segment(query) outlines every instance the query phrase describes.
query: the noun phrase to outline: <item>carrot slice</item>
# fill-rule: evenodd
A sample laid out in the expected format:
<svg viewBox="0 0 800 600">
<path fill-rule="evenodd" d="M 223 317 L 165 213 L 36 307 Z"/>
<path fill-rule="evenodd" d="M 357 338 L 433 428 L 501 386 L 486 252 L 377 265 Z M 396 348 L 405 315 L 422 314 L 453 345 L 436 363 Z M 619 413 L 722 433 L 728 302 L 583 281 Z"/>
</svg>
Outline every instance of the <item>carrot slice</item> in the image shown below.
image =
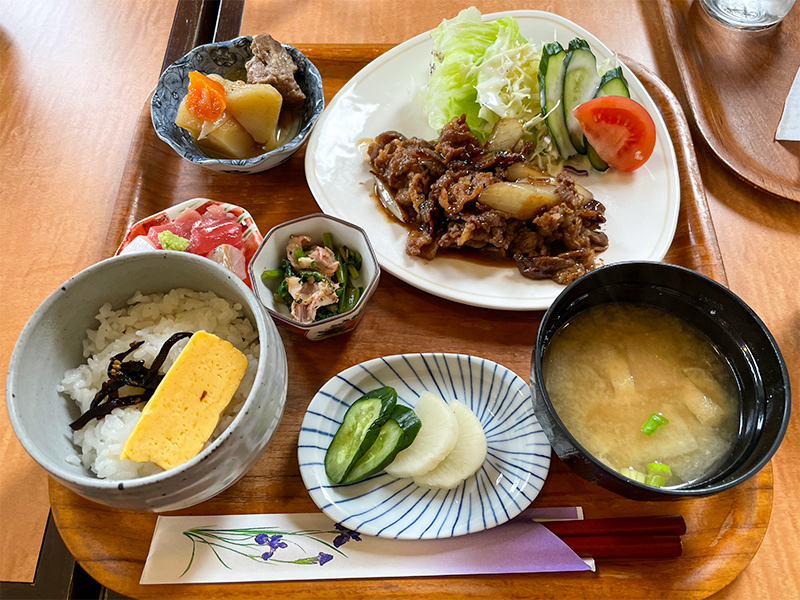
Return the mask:
<svg viewBox="0 0 800 600">
<path fill-rule="evenodd" d="M 186 102 L 186 107 L 191 114 L 200 119 L 208 121 L 216 121 L 225 110 L 226 106 L 225 90 L 222 85 L 201 73 L 197 71 L 193 71 L 188 74 L 190 80 Z"/>
</svg>

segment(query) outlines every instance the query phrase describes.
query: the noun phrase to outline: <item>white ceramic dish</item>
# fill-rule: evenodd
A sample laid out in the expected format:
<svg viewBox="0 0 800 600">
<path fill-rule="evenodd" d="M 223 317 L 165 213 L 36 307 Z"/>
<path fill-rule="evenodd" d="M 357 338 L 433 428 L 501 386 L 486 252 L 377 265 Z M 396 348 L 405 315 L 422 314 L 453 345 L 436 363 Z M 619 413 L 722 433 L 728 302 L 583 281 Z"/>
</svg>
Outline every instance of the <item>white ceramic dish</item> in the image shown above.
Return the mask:
<svg viewBox="0 0 800 600">
<path fill-rule="evenodd" d="M 249 267 L 250 278 L 256 295 L 272 317 L 288 328 L 304 335 L 312 341 L 324 339 L 353 330 L 358 324 L 370 299 L 377 288 L 380 278 L 380 268 L 371 244 L 365 232 L 360 228 L 339 219 L 322 214 L 313 214 L 278 225 L 269 231 L 253 257 Z M 293 319 L 288 306 L 274 300 L 273 294 L 281 283 L 281 279 L 265 281 L 260 277 L 264 271 L 279 268 L 282 259 L 286 258 L 286 245 L 291 235 L 308 234 L 314 243 L 321 243 L 325 232 L 331 233 L 335 244 L 342 245 L 357 251 L 362 257 L 362 265 L 357 283 L 363 290 L 354 308 L 350 311 L 308 324 L 303 324 Z"/>
<path fill-rule="evenodd" d="M 339 91 L 323 114 L 309 140 L 305 161 L 306 176 L 314 196 L 322 211 L 351 221 L 365 229 L 375 244 L 381 267 L 409 284 L 440 297 L 475 306 L 509 310 L 545 310 L 564 287 L 550 281 L 533 281 L 523 278 L 514 267 L 496 267 L 441 257 L 429 262 L 405 254 L 406 230 L 386 216 L 371 192 L 373 183 L 366 158 L 367 140 L 387 130 L 396 130 L 406 135 L 434 139 L 438 136 L 428 125 L 422 109 L 422 99 L 429 74 L 432 44 L 428 32 L 406 41 L 367 65 Z M 607 207 L 605 230 L 611 246 L 598 257 L 606 264 L 631 260 L 662 260 L 675 234 L 680 202 L 679 176 L 675 153 L 666 125 L 655 103 L 633 73 L 622 64 L 632 98 L 643 104 L 655 121 L 658 136 L 654 153 L 646 165 L 632 174 L 611 171 L 578 179 Z M 521 33 L 534 43 L 560 41 L 564 46 L 576 36 L 587 40 L 601 64 L 604 59 L 614 60 L 614 53 L 583 28 L 559 16 L 541 11 L 515 11 L 484 15 L 485 21 L 512 14 L 518 21 Z"/>
<path fill-rule="evenodd" d="M 13 429 L 26 451 L 54 478 L 73 491 L 95 502 L 127 510 L 161 512 L 189 507 L 214 496 L 234 483 L 252 467 L 266 448 L 281 418 L 286 397 L 288 370 L 284 348 L 275 326 L 249 288 L 235 275 L 212 261 L 183 252 L 156 251 L 114 257 L 91 266 L 66 281 L 37 308 L 21 332 L 11 355 L 6 385 L 6 402 Z M 95 316 L 105 301 L 117 309 L 138 291 L 146 294 L 168 291 L 178 287 L 211 292 L 239 304 L 258 332 L 260 345 L 258 372 L 246 401 L 233 421 L 216 439 L 190 460 L 172 469 L 149 476 L 125 480 L 100 479 L 83 466 L 68 463 L 65 458 L 76 453 L 69 424 L 80 415 L 75 402 L 57 391 L 65 372 L 85 362 L 81 347 L 88 329 L 97 327 Z"/>
<path fill-rule="evenodd" d="M 529 386 L 523 379 L 499 364 L 473 356 L 437 353 L 433 354 L 405 354 L 374 359 L 349 368 L 330 379 L 316 394 L 309 405 L 299 434 L 298 455 L 301 475 L 310 495 L 319 508 L 337 523 L 364 534 L 401 539 L 428 539 L 450 537 L 488 529 L 508 521 L 530 505 L 541 489 L 550 466 L 550 446 L 534 413 Z M 424 390 L 436 393 L 449 402 L 455 399 L 465 403 L 480 419 L 487 437 L 488 453 L 486 461 L 477 473 L 452 490 L 430 490 L 419 487 L 410 479 L 397 479 L 383 473 L 350 485 L 332 485 L 323 470 L 325 453 L 349 406 L 364 393 L 383 386 L 393 386 L 398 394 L 398 402 L 413 407 Z"/>
</svg>

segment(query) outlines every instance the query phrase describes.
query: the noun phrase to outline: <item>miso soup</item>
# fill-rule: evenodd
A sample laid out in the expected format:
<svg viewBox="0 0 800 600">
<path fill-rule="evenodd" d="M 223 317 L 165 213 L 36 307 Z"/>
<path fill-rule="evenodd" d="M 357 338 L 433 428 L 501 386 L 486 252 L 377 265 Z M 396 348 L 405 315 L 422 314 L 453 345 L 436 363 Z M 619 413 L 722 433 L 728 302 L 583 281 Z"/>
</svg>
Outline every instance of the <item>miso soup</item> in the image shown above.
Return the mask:
<svg viewBox="0 0 800 600">
<path fill-rule="evenodd" d="M 640 481 L 655 485 L 674 486 L 693 481 L 711 470 L 732 451 L 739 427 L 739 396 L 733 371 L 706 336 L 692 326 L 660 309 L 622 303 L 596 306 L 578 314 L 555 334 L 547 347 L 542 366 L 545 386 L 556 412 L 576 440 L 594 456 L 613 469 Z M 667 478 L 652 477 L 658 473 L 670 473 Z"/>
</svg>

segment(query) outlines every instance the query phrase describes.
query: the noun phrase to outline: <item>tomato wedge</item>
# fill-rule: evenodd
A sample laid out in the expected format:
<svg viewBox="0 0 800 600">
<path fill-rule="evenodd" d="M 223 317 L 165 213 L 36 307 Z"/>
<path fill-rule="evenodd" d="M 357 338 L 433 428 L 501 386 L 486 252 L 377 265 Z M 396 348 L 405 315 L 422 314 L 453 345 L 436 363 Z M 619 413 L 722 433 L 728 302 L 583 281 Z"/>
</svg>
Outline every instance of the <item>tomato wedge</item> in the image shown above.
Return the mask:
<svg viewBox="0 0 800 600">
<path fill-rule="evenodd" d="M 588 101 L 576 107 L 573 113 L 580 124 L 587 139 L 600 157 L 613 168 L 626 172 L 635 170 L 643 165 L 650 157 L 655 146 L 656 136 L 655 125 L 652 118 L 644 107 L 632 99 L 621 96 L 602 96 Z"/>
<path fill-rule="evenodd" d="M 190 82 L 186 99 L 186 108 L 197 118 L 208 121 L 214 121 L 226 110 L 226 99 L 224 86 L 196 70 L 188 74 Z"/>
</svg>

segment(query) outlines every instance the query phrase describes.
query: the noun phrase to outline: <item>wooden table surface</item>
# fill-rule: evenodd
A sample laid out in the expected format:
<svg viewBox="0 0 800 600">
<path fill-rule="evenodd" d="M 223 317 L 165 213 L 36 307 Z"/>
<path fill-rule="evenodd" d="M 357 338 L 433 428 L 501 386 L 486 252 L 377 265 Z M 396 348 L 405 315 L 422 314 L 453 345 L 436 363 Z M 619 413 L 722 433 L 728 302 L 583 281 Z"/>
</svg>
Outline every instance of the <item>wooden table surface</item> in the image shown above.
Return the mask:
<svg viewBox="0 0 800 600">
<path fill-rule="evenodd" d="M 99 259 L 136 118 L 156 81 L 174 16 L 175 2 L 130 0 L 26 0 L 0 0 L 0 111 L 0 176 L 2 197 L 0 272 L 0 364 L 5 371 L 14 341 L 35 307 L 65 279 Z M 771 329 L 786 358 L 793 386 L 800 390 L 800 274 L 800 204 L 767 195 L 743 183 L 716 159 L 694 132 L 698 158 L 731 289 L 749 303 Z M 242 25 L 244 35 L 267 31 L 287 43 L 396 43 L 437 25 L 469 4 L 448 0 L 334 0 L 322 3 L 318 0 L 248 0 Z M 484 12 L 525 8 L 556 12 L 588 29 L 610 47 L 652 68 L 687 107 L 656 0 L 530 0 L 524 3 L 496 0 L 474 3 Z M 772 520 L 762 546 L 749 568 L 714 598 L 792 598 L 800 596 L 800 564 L 795 558 L 800 550 L 800 518 L 794 507 L 800 500 L 800 486 L 794 462 L 800 450 L 800 417 L 794 414 L 785 441 L 773 461 L 775 487 Z M 48 507 L 46 474 L 20 449 L 3 410 L 0 421 L 0 581 L 32 581 Z"/>
</svg>

